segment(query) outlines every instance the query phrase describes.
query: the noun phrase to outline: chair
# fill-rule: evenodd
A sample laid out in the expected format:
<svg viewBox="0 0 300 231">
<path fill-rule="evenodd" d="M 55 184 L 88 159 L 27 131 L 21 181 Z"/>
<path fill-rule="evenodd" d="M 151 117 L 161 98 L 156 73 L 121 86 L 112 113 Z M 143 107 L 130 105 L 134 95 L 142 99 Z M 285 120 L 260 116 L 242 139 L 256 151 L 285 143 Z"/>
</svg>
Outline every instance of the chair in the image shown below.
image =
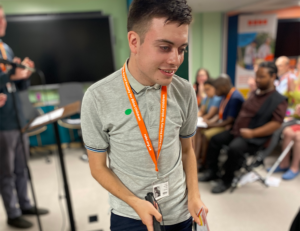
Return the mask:
<svg viewBox="0 0 300 231">
<path fill-rule="evenodd" d="M 41 115 L 45 113 L 41 110 L 41 109 L 33 107 L 30 101 L 29 102 L 29 97 L 28 90 L 23 91 L 19 92 L 19 96 L 21 100 L 22 106 L 22 110 L 26 120 L 28 122 Z M 28 137 L 35 136 L 37 137 L 38 146 L 42 146 L 42 142 L 40 134 L 45 131 L 47 130 L 47 126 L 43 126 L 27 133 Z M 50 161 L 48 154 L 46 158 L 47 162 L 51 162 Z M 49 150 L 49 154 L 53 153 L 51 152 L 53 151 Z"/>
<path fill-rule="evenodd" d="M 244 170 L 244 173 L 242 173 L 239 176 L 235 177 L 232 183 L 231 192 L 232 192 L 239 186 L 239 182 L 242 177 L 246 174 L 251 172 L 255 173 L 258 177 L 260 182 L 266 186 L 268 186 L 267 182 L 267 178 L 271 175 L 269 173 L 266 178 L 264 178 L 258 173 L 253 169 L 256 168 L 260 166 L 260 165 L 264 165 L 264 159 L 269 155 L 270 155 L 279 142 L 281 138 L 283 130 L 287 127 L 295 124 L 299 122 L 297 120 L 293 120 L 282 124 L 282 126 L 276 131 L 274 133 L 271 138 L 269 145 L 265 148 L 263 147 L 255 153 L 246 153 L 245 155 L 246 157 L 242 167 L 240 171 L 241 172 Z M 284 156 L 282 154 L 278 159 L 274 165 L 273 168 L 274 168 L 278 167 L 275 165 L 280 163 Z M 249 156 L 252 156 L 252 160 L 250 160 L 250 164 L 248 163 L 249 161 Z M 284 150 L 283 153 L 287 154 L 289 150 Z M 286 149 L 291 147 L 288 146 Z"/>
<path fill-rule="evenodd" d="M 73 82 L 69 82 L 71 83 L 64 83 L 60 84 L 58 91 L 60 99 L 59 107 L 62 107 L 74 102 L 78 101 L 82 101 L 84 93 L 83 92 L 83 88 L 81 83 Z M 82 146 L 84 147 L 83 142 L 81 130 L 81 124 L 80 119 L 68 118 L 64 118 L 66 119 L 59 120 L 58 123 L 59 125 L 68 129 L 69 129 L 69 133 L 72 140 L 73 139 L 74 141 L 74 136 L 71 130 L 70 129 L 74 129 L 78 130 L 78 134 L 80 138 Z M 87 155 L 83 154 L 81 157 L 82 160 L 87 161 Z"/>
</svg>

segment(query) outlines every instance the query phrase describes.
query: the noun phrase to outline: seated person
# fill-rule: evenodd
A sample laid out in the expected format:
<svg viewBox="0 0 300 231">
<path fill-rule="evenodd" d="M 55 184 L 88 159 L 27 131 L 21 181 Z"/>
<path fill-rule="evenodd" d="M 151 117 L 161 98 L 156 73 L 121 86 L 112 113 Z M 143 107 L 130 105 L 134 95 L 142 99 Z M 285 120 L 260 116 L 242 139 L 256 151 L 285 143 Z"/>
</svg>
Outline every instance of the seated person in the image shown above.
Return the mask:
<svg viewBox="0 0 300 231">
<path fill-rule="evenodd" d="M 286 98 L 277 92 L 274 85 L 274 80 L 276 79 L 277 69 L 276 65 L 271 62 L 263 62 L 260 65 L 256 75 L 257 90 L 250 95 L 249 99 L 245 101 L 231 131 L 225 131 L 212 137 L 208 149 L 207 164 L 208 168 L 202 177 L 199 178 L 199 181 L 209 181 L 217 178 L 218 166 L 218 157 L 223 145 L 229 145 L 228 157 L 223 167 L 225 171 L 217 185 L 212 189 L 212 193 L 221 193 L 225 191 L 229 188 L 234 177 L 234 172 L 240 169 L 245 159 L 244 153 L 247 152 L 252 153 L 258 151 L 260 147 L 264 146 L 271 136 L 281 125 L 285 116 L 287 105 Z"/>
<path fill-rule="evenodd" d="M 206 121 L 207 125 L 208 125 L 207 129 L 202 129 L 201 132 L 201 144 L 200 142 L 201 148 L 201 164 L 204 165 L 206 154 L 207 145 L 211 137 L 227 129 L 230 129 L 234 121 L 237 116 L 242 105 L 244 100 L 241 94 L 233 87 L 230 79 L 228 75 L 221 74 L 219 78 L 214 81 L 214 85 L 216 90 L 216 95 L 222 97 L 219 109 L 218 118 L 216 122 Z M 196 151 L 196 155 L 198 154 Z M 200 156 L 200 154 L 196 157 Z"/>
<path fill-rule="evenodd" d="M 292 164 L 290 164 L 290 152 L 287 154 L 280 164 L 275 170 L 274 172 L 286 172 L 282 175 L 282 179 L 287 180 L 291 180 L 295 178 L 299 173 L 300 155 L 300 124 L 296 124 L 285 128 L 283 132 L 284 137 L 283 142 L 283 147 L 282 145 L 283 150 L 285 149 L 292 140 L 294 139 Z M 296 106 L 296 113 L 300 118 L 300 104 Z"/>
<path fill-rule="evenodd" d="M 214 85 L 216 90 L 216 95 L 222 97 L 219 109 L 219 117 L 216 122 L 212 122 L 208 121 L 207 123 L 208 127 L 203 133 L 206 139 L 209 140 L 213 136 L 227 129 L 230 129 L 234 121 L 237 116 L 244 101 L 243 97 L 232 85 L 231 81 L 229 77 L 220 77 L 214 81 Z"/>
<path fill-rule="evenodd" d="M 214 80 L 210 79 L 209 79 L 204 82 L 204 91 L 206 95 L 206 96 L 201 103 L 201 105 L 200 109 L 198 113 L 198 117 L 202 117 L 204 121 L 207 121 L 211 119 L 216 115 L 218 114 L 218 112 L 220 104 L 222 98 L 216 95 L 215 94 Z"/>
<path fill-rule="evenodd" d="M 217 115 L 218 117 L 218 112 L 220 104 L 222 98 L 218 96 L 215 95 L 214 80 L 210 79 L 208 79 L 208 80 L 204 82 L 204 91 L 207 96 L 202 101 L 200 109 L 198 113 L 198 117 L 202 117 L 204 121 L 208 121 L 215 118 Z M 196 135 L 194 136 L 195 150 L 197 161 L 198 162 L 201 155 L 200 152 L 201 152 L 200 147 L 202 146 L 201 143 L 202 138 L 201 140 L 202 134 L 201 135 L 201 130 L 200 127 L 197 131 Z"/>
<path fill-rule="evenodd" d="M 296 80 L 296 76 L 292 73 L 290 72 L 290 68 L 289 64 L 290 62 L 289 58 L 285 56 L 280 56 L 276 61 L 276 65 L 278 69 L 278 72 L 279 80 L 276 80 L 275 84 L 278 92 L 283 95 L 286 95 L 289 90 L 290 92 L 290 87 L 292 82 L 295 80 Z"/>
</svg>

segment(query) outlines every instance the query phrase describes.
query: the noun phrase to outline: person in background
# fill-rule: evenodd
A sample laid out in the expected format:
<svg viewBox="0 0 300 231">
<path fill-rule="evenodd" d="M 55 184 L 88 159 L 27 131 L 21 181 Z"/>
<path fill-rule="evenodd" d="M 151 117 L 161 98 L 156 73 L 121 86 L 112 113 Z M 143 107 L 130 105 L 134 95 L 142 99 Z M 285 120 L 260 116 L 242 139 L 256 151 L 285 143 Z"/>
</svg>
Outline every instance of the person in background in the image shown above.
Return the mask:
<svg viewBox="0 0 300 231">
<path fill-rule="evenodd" d="M 263 59 L 264 60 L 270 55 L 272 55 L 270 44 L 271 43 L 271 39 L 269 38 L 267 38 L 263 44 L 259 47 L 257 56 L 259 59 Z"/>
<path fill-rule="evenodd" d="M 196 80 L 193 86 L 195 90 L 197 98 L 198 107 L 200 107 L 202 99 L 204 99 L 206 96 L 204 89 L 204 82 L 210 79 L 210 75 L 208 71 L 209 70 L 203 69 L 205 68 L 201 68 L 197 71 Z"/>
<path fill-rule="evenodd" d="M 220 104 L 222 98 L 221 97 L 216 95 L 215 93 L 214 80 L 210 79 L 209 79 L 204 82 L 204 91 L 206 95 L 206 96 L 202 101 L 200 109 L 198 113 L 198 117 L 202 117 L 204 120 L 208 121 L 214 117 L 216 115 L 217 115 Z"/>
<path fill-rule="evenodd" d="M 257 43 L 256 41 L 252 41 L 249 45 L 246 46 L 245 51 L 244 59 L 245 69 L 249 70 L 253 70 L 254 68 L 254 61 L 256 58 L 257 54 L 256 49 Z"/>
<path fill-rule="evenodd" d="M 202 117 L 205 123 L 211 120 L 214 120 L 214 118 L 218 117 L 218 112 L 220 104 L 222 98 L 216 95 L 215 93 L 214 80 L 210 79 L 208 79 L 204 84 L 204 91 L 206 95 L 206 96 L 202 101 L 200 109 L 198 113 L 198 117 Z M 202 136 L 203 136 L 201 128 L 198 128 L 194 139 L 195 147 L 195 153 L 197 158 L 198 168 L 199 168 L 201 164 L 203 167 L 205 155 L 206 149 L 206 142 L 202 142 L 203 140 Z M 200 160 L 201 156 L 203 158 Z"/>
<path fill-rule="evenodd" d="M 277 76 L 277 69 L 274 63 L 270 62 L 265 62 L 260 64 L 260 66 L 256 74 L 256 84 L 258 89 L 250 95 L 249 99 L 245 101 L 231 131 L 228 130 L 212 137 L 209 145 L 207 161 L 208 169 L 199 179 L 199 180 L 204 182 L 217 179 L 219 170 L 218 161 L 220 151 L 224 145 L 228 145 L 227 159 L 223 167 L 225 173 L 222 175 L 220 180 L 216 186 L 212 188 L 212 193 L 221 193 L 225 191 L 229 188 L 234 177 L 234 172 L 240 169 L 245 159 L 244 155 L 246 151 L 251 153 L 255 152 L 267 142 L 271 136 L 281 125 L 285 116 L 285 112 L 287 107 L 287 102 L 285 97 L 280 94 L 275 90 L 274 81 Z"/>
<path fill-rule="evenodd" d="M 18 68 L 10 68 L 2 64 L 0 67 L 0 103 L 2 107 L 0 109 L 0 192 L 7 215 L 7 224 L 16 228 L 30 228 L 33 224 L 25 219 L 22 215 L 36 215 L 36 210 L 31 204 L 27 194 L 27 186 L 28 180 L 25 156 L 29 157 L 29 148 L 27 134 L 21 134 L 19 128 L 18 119 L 21 123 L 21 127 L 25 126 L 26 122 L 22 110 L 21 103 L 18 92 L 26 89 L 30 86 L 28 78 L 32 75 L 30 71 Z M 14 56 L 12 49 L 6 44 L 0 41 L 0 48 L 1 58 L 18 63 L 21 63 L 20 59 Z M 4 12 L 0 5 L 0 37 L 4 37 L 7 24 Z M 34 67 L 34 63 L 29 58 L 25 58 L 22 63 L 25 66 Z M 49 211 L 42 209 L 37 209 L 39 214 L 45 214 Z M 22 138 L 25 145 L 25 149 L 26 153 L 24 154 L 21 140 Z M 12 86 L 14 84 L 16 88 L 16 92 L 11 92 Z M 15 98 L 17 110 L 15 109 L 13 96 Z"/>
<path fill-rule="evenodd" d="M 288 93 L 291 89 L 291 87 L 295 79 L 296 80 L 297 79 L 295 75 L 294 74 L 290 72 L 289 63 L 289 58 L 285 56 L 280 56 L 276 61 L 276 65 L 278 69 L 278 73 L 279 80 L 277 81 L 275 81 L 276 90 L 280 93 L 284 95 Z"/>
<path fill-rule="evenodd" d="M 284 136 L 282 148 L 284 150 L 292 140 L 294 141 L 293 150 L 293 154 L 292 163 L 290 163 L 290 154 L 291 152 L 288 153 L 277 168 L 276 168 L 274 172 L 284 172 L 283 176 L 282 174 L 282 179 L 287 180 L 291 180 L 295 178 L 299 175 L 300 153 L 300 124 L 296 124 L 285 128 L 283 132 L 283 136 Z M 300 117 L 300 105 L 299 103 L 296 107 L 295 114 Z"/>
<path fill-rule="evenodd" d="M 208 125 L 207 129 L 201 131 L 202 135 L 203 134 L 201 143 L 208 143 L 213 136 L 231 128 L 233 124 L 235 119 L 237 116 L 244 101 L 242 96 L 232 85 L 231 80 L 228 75 L 221 74 L 219 78 L 214 81 L 214 85 L 216 90 L 216 95 L 222 97 L 222 99 L 219 108 L 218 117 L 217 121 L 207 121 L 207 125 Z M 202 158 L 206 159 L 206 153 L 211 154 L 205 151 L 206 148 L 202 148 L 204 149 L 202 153 L 203 154 Z"/>
</svg>

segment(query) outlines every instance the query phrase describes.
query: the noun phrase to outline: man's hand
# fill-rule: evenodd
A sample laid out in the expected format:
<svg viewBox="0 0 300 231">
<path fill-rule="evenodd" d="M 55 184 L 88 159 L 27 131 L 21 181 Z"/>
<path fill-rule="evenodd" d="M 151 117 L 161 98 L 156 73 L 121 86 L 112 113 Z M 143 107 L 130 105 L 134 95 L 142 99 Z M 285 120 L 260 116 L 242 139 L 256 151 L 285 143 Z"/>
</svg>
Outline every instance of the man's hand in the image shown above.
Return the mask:
<svg viewBox="0 0 300 231">
<path fill-rule="evenodd" d="M 240 128 L 240 133 L 243 138 L 250 139 L 254 138 L 253 130 L 251 129 L 246 128 L 242 128 L 241 130 Z"/>
<path fill-rule="evenodd" d="M 29 78 L 31 75 L 33 73 L 28 70 L 20 68 L 16 68 L 15 73 L 14 75 L 11 75 L 10 79 L 14 81 L 16 80 L 20 80 Z M 17 57 L 16 56 L 13 60 L 14 63 L 23 64 L 21 65 L 27 66 L 33 68 L 34 68 L 34 62 L 32 61 L 27 57 L 21 63 L 21 59 Z"/>
<path fill-rule="evenodd" d="M 147 226 L 148 231 L 152 231 L 154 230 L 153 225 L 153 215 L 159 223 L 160 222 L 162 221 L 162 216 L 154 206 L 149 202 L 145 200 L 142 200 L 137 198 L 131 205 L 132 208 L 134 209 L 141 219 L 143 223 L 143 224 Z"/>
<path fill-rule="evenodd" d="M 201 200 L 200 197 L 201 196 L 195 196 L 191 198 L 189 195 L 188 200 L 188 209 L 194 220 L 198 225 L 200 225 L 200 221 L 197 215 L 201 208 L 203 206 L 206 213 L 207 215 L 208 213 L 208 209 Z"/>
<path fill-rule="evenodd" d="M 4 106 L 5 103 L 7 99 L 7 96 L 5 94 L 1 93 L 0 94 L 0 109 L 3 105 Z"/>
</svg>

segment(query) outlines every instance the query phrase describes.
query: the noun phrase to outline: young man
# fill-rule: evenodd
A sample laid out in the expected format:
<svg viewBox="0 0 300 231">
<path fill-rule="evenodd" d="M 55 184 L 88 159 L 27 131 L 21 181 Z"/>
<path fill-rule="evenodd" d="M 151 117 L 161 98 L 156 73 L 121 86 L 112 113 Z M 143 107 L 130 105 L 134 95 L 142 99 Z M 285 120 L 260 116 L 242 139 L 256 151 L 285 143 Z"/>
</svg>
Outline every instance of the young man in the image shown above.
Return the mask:
<svg viewBox="0 0 300 231">
<path fill-rule="evenodd" d="M 223 167 L 226 172 L 218 183 L 219 184 L 212 189 L 212 193 L 221 193 L 225 191 L 229 188 L 234 177 L 234 172 L 241 167 L 245 158 L 244 156 L 245 152 L 253 153 L 266 144 L 270 137 L 281 125 L 285 116 L 285 112 L 287 107 L 287 103 L 286 98 L 279 94 L 276 90 L 274 84 L 274 80 L 276 79 L 277 69 L 274 63 L 268 62 L 262 62 L 256 74 L 256 84 L 258 89 L 250 95 L 249 99 L 245 101 L 233 127 L 232 131 L 225 131 L 213 137 L 212 138 L 209 145 L 207 161 L 208 169 L 201 178 L 201 181 L 209 181 L 217 178 L 218 166 L 218 157 L 223 145 L 229 145 L 228 158 Z"/>
<path fill-rule="evenodd" d="M 29 85 L 28 77 L 32 74 L 28 70 L 24 70 L 19 68 L 11 69 L 4 65 L 0 65 L 0 148 L 0 193 L 2 197 L 7 215 L 7 222 L 10 226 L 23 229 L 32 227 L 32 223 L 23 218 L 22 215 L 35 215 L 35 210 L 30 203 L 27 193 L 27 171 L 24 157 L 23 148 L 21 144 L 21 140 L 22 138 L 26 146 L 26 155 L 29 156 L 28 141 L 26 134 L 21 137 L 18 125 L 18 117 L 21 122 L 21 126 L 25 126 L 26 122 L 21 109 L 21 102 L 17 91 L 19 91 L 27 89 Z M 21 63 L 20 59 L 15 57 L 10 47 L 6 44 L 0 41 L 0 48 L 1 58 L 14 62 Z M 6 30 L 6 20 L 4 12 L 0 5 L 0 37 L 4 37 Z M 21 64 L 34 68 L 34 64 L 29 58 L 25 58 Z M 14 109 L 13 94 L 14 94 L 19 113 Z M 13 84 L 16 86 L 17 92 L 13 93 L 10 90 Z M 40 214 L 45 214 L 49 211 L 41 209 L 37 209 Z M 17 195 L 13 192 L 17 191 Z"/>
<path fill-rule="evenodd" d="M 231 128 L 233 123 L 237 116 L 244 101 L 242 96 L 233 86 L 229 76 L 222 74 L 219 78 L 214 81 L 214 85 L 216 90 L 216 95 L 223 97 L 219 107 L 219 118 L 217 122 L 207 122 L 208 128 L 209 129 L 203 130 L 204 138 L 208 141 L 215 135 L 227 129 L 228 130 Z"/>
<path fill-rule="evenodd" d="M 198 187 L 195 155 L 192 146 L 191 138 L 195 133 L 197 121 L 197 105 L 196 98 L 192 85 L 185 80 L 175 75 L 184 58 L 184 54 L 188 41 L 188 28 L 192 19 L 191 10 L 185 0 L 171 0 L 167 1 L 153 0 L 134 0 L 129 11 L 128 22 L 128 39 L 131 52 L 130 58 L 125 63 L 122 69 L 91 86 L 84 96 L 81 113 L 83 137 L 87 149 L 92 176 L 110 193 L 111 217 L 111 230 L 143 230 L 153 231 L 153 215 L 160 223 L 163 219 L 167 230 L 192 230 L 192 217 L 198 223 L 197 213 L 202 206 L 207 209 L 201 200 Z M 149 202 L 144 199 L 147 193 L 154 192 L 155 187 L 161 187 L 161 196 L 157 198 L 162 214 Z M 107 155 L 109 159 L 109 168 L 106 164 Z"/>
</svg>

